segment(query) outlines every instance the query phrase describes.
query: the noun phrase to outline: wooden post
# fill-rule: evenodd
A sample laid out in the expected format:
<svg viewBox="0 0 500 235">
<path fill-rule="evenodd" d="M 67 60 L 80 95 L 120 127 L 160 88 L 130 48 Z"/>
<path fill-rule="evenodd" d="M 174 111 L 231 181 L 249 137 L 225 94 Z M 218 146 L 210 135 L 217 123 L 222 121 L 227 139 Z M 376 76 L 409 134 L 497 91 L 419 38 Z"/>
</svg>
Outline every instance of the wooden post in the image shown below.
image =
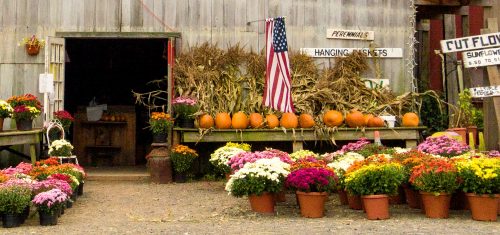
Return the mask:
<svg viewBox="0 0 500 235">
<path fill-rule="evenodd" d="M 447 76 L 446 77 L 446 87 L 447 99 L 448 103 L 455 105 L 457 104 L 459 90 L 457 77 L 457 73 L 449 71 L 456 71 L 456 66 L 454 63 L 457 59 L 456 53 L 451 53 L 445 58 L 446 66 L 445 68 Z M 456 19 L 454 14 L 445 14 L 444 19 L 445 39 L 449 39 L 456 38 Z M 449 107 L 448 111 L 450 118 L 454 114 L 454 110 Z"/>
<path fill-rule="evenodd" d="M 171 116 L 173 114 L 172 109 L 172 98 L 174 94 L 173 72 L 173 68 L 175 57 L 174 49 L 175 45 L 175 37 L 171 37 L 168 39 L 167 48 L 167 59 L 168 63 L 167 76 L 167 87 L 168 95 L 167 99 L 168 103 L 167 110 L 168 108 L 168 112 Z M 168 131 L 170 132 L 167 138 L 167 143 L 172 144 L 173 138 L 172 139 L 173 133 L 172 128 Z"/>
<path fill-rule="evenodd" d="M 500 132 L 500 97 L 494 97 L 486 98 L 483 106 L 484 114 L 484 124 L 485 138 L 487 143 L 487 149 L 500 149 L 500 140 L 499 136 Z M 489 83 L 490 86 L 495 86 L 500 85 L 500 77 L 497 64 L 491 66 L 487 66 L 487 71 Z M 497 18 L 487 18 L 487 28 L 480 31 L 483 34 L 498 32 L 498 27 Z"/>
</svg>

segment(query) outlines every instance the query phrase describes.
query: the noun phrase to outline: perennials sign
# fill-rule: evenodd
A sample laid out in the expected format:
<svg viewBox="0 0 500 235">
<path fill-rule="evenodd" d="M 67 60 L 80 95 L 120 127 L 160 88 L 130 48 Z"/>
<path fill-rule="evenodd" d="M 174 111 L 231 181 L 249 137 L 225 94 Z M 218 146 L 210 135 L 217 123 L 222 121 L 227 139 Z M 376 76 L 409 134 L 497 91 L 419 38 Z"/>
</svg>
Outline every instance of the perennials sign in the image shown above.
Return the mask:
<svg viewBox="0 0 500 235">
<path fill-rule="evenodd" d="M 374 31 L 366 31 L 354 30 L 334 29 L 327 29 L 327 33 L 326 36 L 327 38 L 340 39 L 344 39 L 363 40 L 374 40 Z"/>
<path fill-rule="evenodd" d="M 348 55 L 354 51 L 360 51 L 364 53 L 367 57 L 371 57 L 396 58 L 403 58 L 403 52 L 402 48 L 374 48 L 373 50 L 369 48 L 301 48 L 300 51 L 303 54 L 313 57 L 325 57 L 323 58 L 332 57 L 344 57 Z"/>
<path fill-rule="evenodd" d="M 500 32 L 496 32 L 498 33 L 485 34 L 473 36 L 459 38 L 444 40 L 440 40 L 441 48 L 443 53 L 455 52 L 480 49 L 492 47 L 500 47 Z"/>
</svg>

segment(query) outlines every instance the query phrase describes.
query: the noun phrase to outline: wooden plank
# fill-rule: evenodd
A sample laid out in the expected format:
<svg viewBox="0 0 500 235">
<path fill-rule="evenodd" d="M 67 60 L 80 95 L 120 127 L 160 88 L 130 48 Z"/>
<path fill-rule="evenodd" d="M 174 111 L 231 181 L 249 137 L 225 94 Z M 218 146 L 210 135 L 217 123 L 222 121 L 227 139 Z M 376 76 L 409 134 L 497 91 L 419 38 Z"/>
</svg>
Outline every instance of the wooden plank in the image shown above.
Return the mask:
<svg viewBox="0 0 500 235">
<path fill-rule="evenodd" d="M 499 138 L 500 130 L 500 97 L 491 97 L 486 100 L 492 100 L 487 103 L 489 104 L 493 104 L 493 109 L 487 112 L 488 116 L 485 123 L 485 127 L 493 127 L 491 128 L 485 128 L 485 135 L 488 140 L 488 149 L 500 149 L 500 136 Z M 498 70 L 498 66 L 487 66 L 487 70 L 489 82 L 489 86 L 496 86 L 500 85 L 500 75 Z M 498 32 L 498 25 L 497 18 L 488 18 L 487 21 L 488 28 L 480 32 L 482 33 L 487 33 Z M 488 105 L 485 107 L 489 108 L 492 106 Z M 489 112 L 493 110 L 495 112 Z M 495 146 L 494 142 L 496 142 L 496 146 Z"/>
<path fill-rule="evenodd" d="M 313 129 L 295 130 L 294 134 L 292 130 L 287 130 L 286 134 L 281 130 L 277 129 L 273 130 L 215 130 L 202 136 L 201 137 L 197 129 L 184 129 L 174 128 L 174 131 L 180 132 L 181 142 L 216 142 L 241 141 L 246 142 L 265 141 L 309 141 L 322 140 L 327 141 L 332 140 L 356 140 L 363 136 L 369 139 L 374 139 L 373 133 L 376 129 L 379 131 L 382 140 L 419 140 L 419 130 L 422 128 L 392 128 L 394 129 L 384 128 L 380 129 L 374 128 L 366 128 L 364 132 L 353 128 L 338 128 L 340 129 L 331 135 L 317 136 L 316 135 Z"/>
<path fill-rule="evenodd" d="M 447 73 L 446 82 L 446 89 L 447 99 L 448 103 L 455 105 L 457 104 L 459 90 L 456 71 L 456 66 L 454 62 L 457 60 L 456 53 L 448 53 L 446 57 L 446 75 Z M 451 39 L 456 38 L 456 32 L 455 15 L 451 14 L 445 14 L 444 19 L 445 39 Z M 450 116 L 455 114 L 454 110 L 448 107 L 448 112 Z"/>
</svg>

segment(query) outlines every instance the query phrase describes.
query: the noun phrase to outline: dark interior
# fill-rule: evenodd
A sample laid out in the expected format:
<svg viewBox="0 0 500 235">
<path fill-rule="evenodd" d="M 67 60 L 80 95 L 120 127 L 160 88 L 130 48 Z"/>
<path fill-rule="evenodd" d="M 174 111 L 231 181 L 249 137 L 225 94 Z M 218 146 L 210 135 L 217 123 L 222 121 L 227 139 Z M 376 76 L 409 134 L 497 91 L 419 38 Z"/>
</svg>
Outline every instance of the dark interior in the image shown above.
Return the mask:
<svg viewBox="0 0 500 235">
<path fill-rule="evenodd" d="M 164 78 L 167 74 L 167 58 L 166 51 L 167 39 L 96 39 L 66 38 L 66 46 L 67 54 L 65 72 L 65 109 L 74 114 L 78 107 L 85 107 L 95 96 L 97 104 L 120 105 L 130 105 L 135 106 L 136 114 L 136 148 L 138 152 L 150 143 L 150 133 L 145 128 L 148 117 L 148 112 L 143 106 L 137 105 L 131 91 L 140 92 L 145 92 L 157 89 L 167 89 L 165 83 L 158 85 L 146 84 L 151 81 Z"/>
</svg>

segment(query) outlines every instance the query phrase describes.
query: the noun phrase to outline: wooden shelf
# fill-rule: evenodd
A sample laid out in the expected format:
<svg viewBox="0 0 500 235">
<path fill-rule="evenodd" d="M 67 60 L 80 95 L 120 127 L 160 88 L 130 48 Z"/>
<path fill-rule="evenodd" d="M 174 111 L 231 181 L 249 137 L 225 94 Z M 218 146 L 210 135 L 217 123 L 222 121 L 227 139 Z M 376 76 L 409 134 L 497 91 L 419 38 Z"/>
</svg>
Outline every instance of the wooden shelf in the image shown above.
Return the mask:
<svg viewBox="0 0 500 235">
<path fill-rule="evenodd" d="M 82 124 L 93 125 L 125 125 L 127 124 L 126 120 L 125 122 L 111 121 L 81 121 Z"/>
</svg>

